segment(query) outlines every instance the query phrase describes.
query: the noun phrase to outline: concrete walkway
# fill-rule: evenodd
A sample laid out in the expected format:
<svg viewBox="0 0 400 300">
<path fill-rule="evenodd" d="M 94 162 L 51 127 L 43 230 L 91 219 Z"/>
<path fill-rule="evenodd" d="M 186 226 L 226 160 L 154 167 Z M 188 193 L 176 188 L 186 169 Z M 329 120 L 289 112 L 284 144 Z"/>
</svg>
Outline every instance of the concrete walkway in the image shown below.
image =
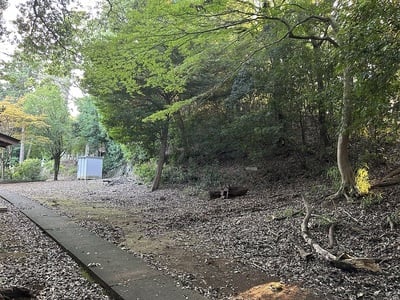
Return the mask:
<svg viewBox="0 0 400 300">
<path fill-rule="evenodd" d="M 172 278 L 162 274 L 148 266 L 144 261 L 91 233 L 87 230 L 81 227 L 66 217 L 56 214 L 56 212 L 43 206 L 38 203 L 20 195 L 0 190 L 0 196 L 18 208 L 59 244 L 79 263 L 88 270 L 91 274 L 113 297 L 128 300 L 178 300 L 183 299 L 204 300 L 205 298 L 191 290 L 183 289 L 177 286 L 175 282 Z"/>
</svg>

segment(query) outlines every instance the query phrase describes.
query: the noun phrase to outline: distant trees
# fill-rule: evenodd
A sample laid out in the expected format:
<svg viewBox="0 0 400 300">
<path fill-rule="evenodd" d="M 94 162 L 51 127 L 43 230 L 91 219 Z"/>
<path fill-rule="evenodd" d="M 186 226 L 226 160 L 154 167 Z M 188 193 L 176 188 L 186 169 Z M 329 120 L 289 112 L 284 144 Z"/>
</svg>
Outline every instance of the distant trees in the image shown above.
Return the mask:
<svg viewBox="0 0 400 300">
<path fill-rule="evenodd" d="M 40 136 L 35 135 L 35 131 L 46 127 L 47 125 L 44 121 L 43 115 L 34 115 L 26 112 L 24 108 L 25 102 L 25 98 L 20 98 L 14 102 L 11 98 L 6 98 L 0 102 L 3 110 L 0 116 L 0 131 L 3 133 L 20 139 L 20 147 L 19 162 L 22 163 L 25 158 L 25 144 L 30 144 L 34 141 L 41 140 Z"/>
<path fill-rule="evenodd" d="M 101 123 L 100 116 L 94 103 L 95 97 L 87 96 L 77 100 L 77 106 L 79 113 L 73 122 L 73 152 L 80 155 L 85 154 L 85 155 L 102 156 L 104 157 L 103 162 L 103 171 L 107 174 L 112 174 L 125 163 L 123 152 L 119 144 L 110 139 L 106 131 Z"/>
<path fill-rule="evenodd" d="M 45 82 L 40 85 L 32 92 L 26 95 L 24 105 L 26 111 L 33 115 L 39 116 L 43 116 L 43 119 L 47 126 L 35 130 L 36 134 L 46 139 L 41 146 L 43 153 L 49 155 L 54 162 L 53 166 L 54 176 L 54 180 L 58 180 L 58 176 L 60 168 L 61 157 L 65 152 L 68 146 L 68 142 L 71 138 L 71 121 L 66 100 L 62 95 L 60 88 L 52 82 Z"/>
</svg>

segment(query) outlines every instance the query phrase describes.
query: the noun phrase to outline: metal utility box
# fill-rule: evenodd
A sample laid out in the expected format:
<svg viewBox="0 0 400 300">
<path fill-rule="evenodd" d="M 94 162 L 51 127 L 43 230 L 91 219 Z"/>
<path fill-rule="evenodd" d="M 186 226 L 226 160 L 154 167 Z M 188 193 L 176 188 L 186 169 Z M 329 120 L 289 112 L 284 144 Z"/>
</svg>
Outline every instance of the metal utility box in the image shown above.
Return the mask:
<svg viewBox="0 0 400 300">
<path fill-rule="evenodd" d="M 102 177 L 103 158 L 101 157 L 90 157 L 86 156 L 84 157 L 80 157 L 78 158 L 78 162 L 77 179 L 101 179 Z"/>
</svg>

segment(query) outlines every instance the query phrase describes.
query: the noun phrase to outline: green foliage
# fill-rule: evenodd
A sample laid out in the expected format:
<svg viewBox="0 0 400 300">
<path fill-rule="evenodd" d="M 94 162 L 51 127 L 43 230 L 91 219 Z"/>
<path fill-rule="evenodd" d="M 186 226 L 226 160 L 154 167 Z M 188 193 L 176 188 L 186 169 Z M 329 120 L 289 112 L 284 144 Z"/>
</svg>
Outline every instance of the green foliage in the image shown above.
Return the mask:
<svg viewBox="0 0 400 300">
<path fill-rule="evenodd" d="M 24 105 L 26 111 L 34 115 L 43 116 L 43 121 L 47 126 L 44 128 L 39 128 L 35 131 L 37 136 L 43 137 L 35 141 L 42 141 L 42 143 L 35 146 L 41 147 L 42 153 L 50 157 L 54 162 L 53 170 L 54 172 L 54 180 L 57 180 L 61 158 L 61 157 L 69 148 L 72 143 L 68 142 L 72 139 L 72 135 L 71 118 L 68 110 L 67 101 L 64 97 L 61 88 L 51 79 L 46 79 L 34 91 L 26 95 Z"/>
<path fill-rule="evenodd" d="M 109 139 L 106 145 L 106 153 L 103 162 L 103 171 L 106 175 L 111 174 L 125 163 L 124 155 L 122 150 L 119 144 L 116 143 Z"/>
<path fill-rule="evenodd" d="M 338 167 L 334 166 L 327 169 L 329 170 L 326 171 L 326 175 L 329 180 L 331 180 L 332 185 L 334 189 L 338 189 L 340 186 L 341 182 L 341 178 L 340 173 Z"/>
<path fill-rule="evenodd" d="M 140 180 L 147 184 L 152 183 L 150 182 L 154 179 L 156 168 L 156 162 L 153 160 L 149 161 L 134 165 L 134 174 L 139 177 Z"/>
<path fill-rule="evenodd" d="M 336 220 L 329 215 L 323 214 L 324 215 L 319 215 L 318 218 L 317 224 L 320 226 L 325 227 L 329 226 L 337 222 L 337 220 Z"/>
<path fill-rule="evenodd" d="M 373 206 L 381 203 L 383 198 L 381 193 L 369 193 L 363 196 L 362 196 L 360 205 L 363 209 L 367 209 L 373 207 Z"/>
<path fill-rule="evenodd" d="M 222 173 L 221 175 L 220 168 L 216 165 L 210 164 L 202 166 L 197 165 L 197 164 L 194 160 L 190 160 L 186 166 L 179 166 L 168 164 L 165 166 L 162 178 L 165 183 L 172 184 L 189 184 L 194 185 L 200 188 L 207 188 L 217 186 L 221 186 L 221 183 L 224 182 L 224 177 Z"/>
<path fill-rule="evenodd" d="M 178 166 L 167 164 L 164 168 L 162 176 L 162 180 L 165 182 L 172 184 L 180 184 L 189 183 L 190 181 L 190 175 L 181 168 Z"/>
<path fill-rule="evenodd" d="M 89 147 L 89 155 L 94 155 L 99 156 L 104 154 L 103 167 L 103 172 L 108 176 L 112 174 L 125 163 L 124 154 L 119 144 L 110 139 L 104 127 L 101 123 L 100 117 L 97 109 L 94 103 L 97 100 L 93 97 L 85 97 L 78 100 L 78 110 L 80 113 L 74 123 L 75 146 L 74 151 L 80 155 L 84 154 L 87 147 Z"/>
<path fill-rule="evenodd" d="M 13 180 L 27 181 L 31 181 L 44 180 L 43 176 L 41 174 L 42 169 L 41 162 L 39 159 L 26 159 L 26 160 L 22 162 L 22 163 L 15 167 L 14 172 L 12 175 Z"/>
<path fill-rule="evenodd" d="M 19 53 L 17 53 L 14 58 L 14 59 L 8 62 L 2 62 L 2 67 L 0 87 L 0 99 L 4 99 L 6 97 L 10 97 L 14 99 L 18 99 L 31 91 L 36 82 L 39 81 L 40 75 L 41 77 L 39 64 L 38 62 L 28 61 L 26 55 Z"/>
<path fill-rule="evenodd" d="M 396 211 L 392 213 L 387 217 L 389 224 L 389 225 L 391 224 L 389 223 L 394 224 L 390 226 L 398 226 L 400 225 L 400 210 L 396 210 Z"/>
<path fill-rule="evenodd" d="M 128 161 L 135 165 L 136 164 L 140 164 L 149 160 L 150 158 L 149 154 L 145 147 L 142 147 L 141 144 L 137 143 L 132 143 L 134 144 L 122 144 L 121 149 L 127 161 Z"/>
<path fill-rule="evenodd" d="M 75 152 L 89 142 L 91 149 L 98 149 L 105 145 L 110 156 L 104 159 L 108 170 L 117 167 L 122 157 L 117 145 L 110 142 L 109 137 L 125 146 L 124 152 L 134 164 L 140 163 L 139 172 L 149 175 L 152 168 L 144 163 L 158 154 L 161 127 L 168 121 L 171 128 L 169 164 L 163 179 L 170 182 L 186 182 L 198 177 L 195 166 L 230 160 L 247 160 L 259 162 L 271 155 L 295 153 L 304 161 L 308 155 L 321 156 L 334 148 L 333 139 L 336 135 L 341 113 L 342 72 L 345 67 L 350 67 L 354 85 L 352 93 L 353 123 L 350 130 L 372 149 L 382 145 L 391 138 L 391 142 L 398 140 L 399 130 L 399 53 L 398 24 L 400 8 L 398 1 L 362 1 L 355 3 L 344 1 L 301 1 L 295 5 L 268 1 L 268 7 L 259 8 L 260 1 L 225 0 L 221 1 L 186 0 L 176 1 L 141 1 L 113 0 L 113 10 L 105 3 L 102 19 L 86 22 L 81 13 L 69 13 L 59 0 L 44 8 L 43 14 L 57 21 L 52 27 L 38 27 L 32 36 L 27 37 L 25 46 L 31 49 L 36 39 L 40 54 L 53 53 L 47 59 L 59 58 L 78 43 L 83 56 L 85 76 L 84 83 L 88 91 L 95 96 L 96 108 L 82 104 L 82 113 L 75 124 L 77 140 Z M 42 154 L 52 158 L 68 148 L 58 146 L 58 152 L 49 151 L 50 147 L 66 142 L 57 138 L 66 134 L 62 129 L 69 122 L 54 115 L 47 120 L 54 133 L 40 131 L 47 143 L 42 140 Z M 27 96 L 32 112 L 38 107 L 50 107 L 50 101 L 43 105 L 41 99 L 53 98 L 58 103 L 60 98 L 43 84 Z M 19 64 L 7 74 L 15 93 L 29 81 L 30 70 Z M 45 38 L 53 27 L 64 47 L 57 50 L 58 43 L 38 36 L 39 31 Z M 335 167 L 327 171 L 327 177 L 340 186 L 340 174 Z M 74 36 L 82 27 L 93 30 L 87 37 Z M 374 153 L 366 150 L 364 155 L 357 157 L 365 163 L 372 159 Z M 205 173 L 205 181 L 216 182 L 218 172 Z M 65 14 L 65 24 L 60 21 L 61 12 Z M 53 44 L 48 47 L 43 46 L 49 41 Z M 54 64 L 53 71 L 61 71 Z M 78 26 L 82 20 L 86 26 Z M 23 74 L 16 75 L 19 68 Z"/>
<path fill-rule="evenodd" d="M 188 100 L 180 101 L 167 106 L 165 109 L 158 111 L 147 117 L 143 119 L 143 122 L 148 122 L 165 121 L 171 117 L 171 116 L 179 111 L 184 107 L 192 103 L 191 99 Z"/>
<path fill-rule="evenodd" d="M 65 100 L 59 87 L 55 83 L 49 82 L 45 82 L 32 92 L 26 95 L 24 106 L 26 112 L 39 116 L 43 116 L 47 127 L 37 129 L 37 135 L 43 137 L 42 139 L 37 138 L 37 141 L 42 141 L 43 143 L 37 145 L 43 147 L 42 149 L 52 157 L 60 155 L 64 152 L 67 146 L 65 142 L 70 138 L 71 130 L 71 122 L 66 100 Z"/>
<path fill-rule="evenodd" d="M 77 137 L 79 149 L 75 149 L 81 154 L 84 153 L 86 146 L 89 146 L 89 154 L 99 155 L 99 149 L 106 143 L 107 135 L 105 130 L 101 125 L 99 116 L 96 108 L 94 104 L 94 99 L 90 97 L 85 97 L 78 100 L 77 103 L 79 114 L 76 119 L 74 123 L 74 135 Z"/>
</svg>

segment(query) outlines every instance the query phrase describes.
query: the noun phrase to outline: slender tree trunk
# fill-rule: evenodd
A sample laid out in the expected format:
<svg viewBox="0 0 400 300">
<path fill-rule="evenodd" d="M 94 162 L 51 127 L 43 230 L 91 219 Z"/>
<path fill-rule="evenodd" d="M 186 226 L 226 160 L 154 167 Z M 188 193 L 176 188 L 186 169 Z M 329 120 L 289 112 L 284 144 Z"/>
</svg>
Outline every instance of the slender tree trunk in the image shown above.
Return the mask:
<svg viewBox="0 0 400 300">
<path fill-rule="evenodd" d="M 161 142 L 158 160 L 156 172 L 151 191 L 154 191 L 158 189 L 160 184 L 162 173 L 163 167 L 166 159 L 166 155 L 168 143 L 168 135 L 169 123 L 170 122 L 166 121 L 161 130 L 160 142 Z"/>
<path fill-rule="evenodd" d="M 321 148 L 321 150 L 324 154 L 326 148 L 329 144 L 329 139 L 326 121 L 326 114 L 324 105 L 324 101 L 320 98 L 319 97 L 318 106 L 318 112 L 319 134 Z M 317 79 L 317 90 L 320 95 L 324 89 L 324 85 L 322 77 L 319 73 Z"/>
<path fill-rule="evenodd" d="M 4 148 L 2 148 L 1 151 L 1 179 L 4 180 L 5 168 L 5 163 L 4 152 Z"/>
<path fill-rule="evenodd" d="M 183 151 L 180 155 L 179 158 L 179 162 L 184 162 L 185 160 L 188 156 L 190 152 L 189 149 L 189 142 L 182 114 L 178 111 L 176 114 L 176 122 L 180 132 L 181 136 Z"/>
<path fill-rule="evenodd" d="M 348 68 L 346 68 L 344 72 L 343 85 L 343 102 L 342 111 L 341 126 L 338 138 L 337 149 L 337 161 L 338 167 L 341 177 L 341 185 L 338 191 L 334 196 L 336 198 L 344 196 L 348 199 L 357 193 L 357 189 L 355 183 L 355 178 L 353 170 L 350 162 L 349 155 L 350 128 L 351 124 L 352 108 L 352 101 L 353 79 Z"/>
<path fill-rule="evenodd" d="M 26 155 L 26 159 L 29 159 L 32 151 L 32 143 L 29 143 L 29 145 L 28 150 Z"/>
<path fill-rule="evenodd" d="M 19 157 L 19 161 L 20 165 L 24 160 L 25 156 L 25 129 L 26 128 L 22 127 L 21 132 L 20 148 Z"/>
<path fill-rule="evenodd" d="M 318 117 L 320 148 L 320 156 L 321 158 L 325 155 L 326 149 L 329 144 L 328 130 L 327 129 L 325 110 L 324 99 L 321 99 L 321 95 L 325 88 L 323 77 L 323 72 L 321 58 L 322 54 L 321 53 L 321 43 L 315 41 L 312 43 L 314 52 L 314 73 L 316 74 L 317 92 L 319 96 L 318 99 Z"/>
<path fill-rule="evenodd" d="M 84 156 L 89 156 L 90 151 L 90 147 L 88 143 L 85 145 L 85 152 Z"/>
<path fill-rule="evenodd" d="M 60 167 L 61 155 L 55 155 L 54 158 L 54 181 L 57 181 L 58 179 L 59 171 Z"/>
</svg>

